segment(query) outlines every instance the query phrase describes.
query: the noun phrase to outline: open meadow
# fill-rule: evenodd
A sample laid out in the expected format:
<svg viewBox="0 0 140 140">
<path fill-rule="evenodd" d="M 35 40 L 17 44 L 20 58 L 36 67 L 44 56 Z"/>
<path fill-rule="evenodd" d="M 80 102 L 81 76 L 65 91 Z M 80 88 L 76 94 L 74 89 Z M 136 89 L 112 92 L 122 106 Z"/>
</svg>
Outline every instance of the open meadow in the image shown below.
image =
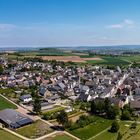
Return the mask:
<svg viewBox="0 0 140 140">
<path fill-rule="evenodd" d="M 16 134 L 17 133 L 24 136 L 28 138 L 35 139 L 33 138 L 37 138 L 50 133 L 54 131 L 53 130 L 49 125 L 44 122 L 40 120 L 39 120 L 35 122 L 34 123 L 23 127 L 16 130 Z"/>
<path fill-rule="evenodd" d="M 23 139 L 19 138 L 12 134 L 4 130 L 0 129 L 0 140 L 21 140 Z"/>
<path fill-rule="evenodd" d="M 75 139 L 65 134 L 57 134 L 55 135 L 50 136 L 52 137 L 48 137 L 42 140 L 75 140 Z"/>
<path fill-rule="evenodd" d="M 14 109 L 18 108 L 16 106 L 1 96 L 0 97 L 0 110 L 8 108 Z"/>
<path fill-rule="evenodd" d="M 95 116 L 95 121 L 92 123 L 82 128 L 75 129 L 70 131 L 67 132 L 69 132 L 73 135 L 81 139 L 82 140 L 86 140 L 96 135 L 102 131 L 109 128 L 111 124 L 112 121 L 110 120 L 105 119 Z"/>
</svg>

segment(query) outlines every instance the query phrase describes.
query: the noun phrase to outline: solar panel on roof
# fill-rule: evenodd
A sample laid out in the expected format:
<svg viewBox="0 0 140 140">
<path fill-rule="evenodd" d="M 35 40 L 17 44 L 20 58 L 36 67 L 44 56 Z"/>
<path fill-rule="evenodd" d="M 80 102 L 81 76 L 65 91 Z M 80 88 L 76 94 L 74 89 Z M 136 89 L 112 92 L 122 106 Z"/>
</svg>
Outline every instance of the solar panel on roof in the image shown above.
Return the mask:
<svg viewBox="0 0 140 140">
<path fill-rule="evenodd" d="M 27 118 L 28 119 L 21 120 L 20 119 L 17 123 L 22 126 L 27 124 L 32 123 L 32 120 Z"/>
<path fill-rule="evenodd" d="M 19 128 L 20 126 L 20 125 L 16 123 L 12 123 L 9 125 L 13 128 Z"/>
</svg>

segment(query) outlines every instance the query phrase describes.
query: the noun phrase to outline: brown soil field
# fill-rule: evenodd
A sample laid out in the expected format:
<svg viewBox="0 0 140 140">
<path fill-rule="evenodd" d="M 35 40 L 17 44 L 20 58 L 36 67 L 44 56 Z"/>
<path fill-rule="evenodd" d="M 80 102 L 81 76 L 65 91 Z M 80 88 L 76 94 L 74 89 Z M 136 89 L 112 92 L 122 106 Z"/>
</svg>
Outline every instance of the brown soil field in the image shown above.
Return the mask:
<svg viewBox="0 0 140 140">
<path fill-rule="evenodd" d="M 96 60 L 94 61 L 98 60 L 102 60 L 102 59 L 97 57 L 93 58 L 81 58 L 78 56 L 43 56 L 42 59 L 45 60 L 53 60 L 66 62 L 70 61 L 73 62 L 80 62 L 84 63 L 88 60 Z"/>
</svg>

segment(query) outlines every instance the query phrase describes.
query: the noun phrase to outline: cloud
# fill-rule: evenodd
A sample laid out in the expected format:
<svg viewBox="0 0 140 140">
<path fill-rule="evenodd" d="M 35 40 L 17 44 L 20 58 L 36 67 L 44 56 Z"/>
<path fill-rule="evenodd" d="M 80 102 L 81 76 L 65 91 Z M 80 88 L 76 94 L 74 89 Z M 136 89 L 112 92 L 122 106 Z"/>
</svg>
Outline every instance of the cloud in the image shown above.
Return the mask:
<svg viewBox="0 0 140 140">
<path fill-rule="evenodd" d="M 9 31 L 17 27 L 15 26 L 17 25 L 10 24 L 0 24 L 0 31 Z"/>
<path fill-rule="evenodd" d="M 135 22 L 132 20 L 128 19 L 124 19 L 121 23 L 109 25 L 105 27 L 111 29 L 116 29 L 129 28 L 134 28 L 135 26 Z"/>
<path fill-rule="evenodd" d="M 125 19 L 124 22 L 125 24 L 130 25 L 134 25 L 134 21 L 133 21 L 129 19 Z"/>
<path fill-rule="evenodd" d="M 115 24 L 111 25 L 108 25 L 107 28 L 116 29 L 124 28 L 123 27 L 123 25 L 119 24 Z"/>
</svg>

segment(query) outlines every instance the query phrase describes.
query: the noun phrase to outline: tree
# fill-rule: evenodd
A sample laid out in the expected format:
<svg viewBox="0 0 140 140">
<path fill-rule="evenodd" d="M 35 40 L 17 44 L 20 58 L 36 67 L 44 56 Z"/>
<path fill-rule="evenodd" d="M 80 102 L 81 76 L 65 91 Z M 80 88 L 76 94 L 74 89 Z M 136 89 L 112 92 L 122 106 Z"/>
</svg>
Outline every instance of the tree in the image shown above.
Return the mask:
<svg viewBox="0 0 140 140">
<path fill-rule="evenodd" d="M 80 109 L 88 111 L 90 107 L 90 103 L 88 102 L 81 102 Z"/>
<path fill-rule="evenodd" d="M 9 69 L 14 67 L 14 64 L 8 64 L 8 67 Z"/>
<path fill-rule="evenodd" d="M 68 117 L 67 113 L 63 110 L 61 111 L 60 112 L 57 116 L 57 121 L 60 125 L 61 123 L 63 127 L 67 126 L 68 122 Z"/>
<path fill-rule="evenodd" d="M 118 131 L 120 127 L 119 128 L 119 123 L 116 121 L 114 121 L 111 126 L 110 132 L 114 133 L 117 132 L 118 132 Z"/>
<path fill-rule="evenodd" d="M 40 114 L 41 112 L 41 102 L 39 98 L 37 97 L 36 97 L 33 104 L 33 110 L 36 114 Z"/>
<path fill-rule="evenodd" d="M 106 113 L 107 112 L 111 105 L 111 104 L 108 98 L 105 98 L 104 102 L 105 108 Z"/>
<path fill-rule="evenodd" d="M 103 102 L 100 101 L 96 103 L 96 112 L 100 113 L 98 114 L 104 113 L 105 105 L 104 107 L 104 102 Z"/>
<path fill-rule="evenodd" d="M 119 113 L 119 108 L 116 106 L 110 106 L 107 111 L 106 114 L 108 119 L 115 119 L 116 117 Z"/>
<path fill-rule="evenodd" d="M 0 74 L 2 74 L 4 70 L 2 65 L 0 63 Z"/>
<path fill-rule="evenodd" d="M 118 87 L 116 95 L 119 97 L 121 94 L 121 89 L 119 88 Z"/>
<path fill-rule="evenodd" d="M 123 110 L 122 112 L 121 119 L 124 120 L 131 120 L 131 115 L 129 111 L 127 110 Z"/>
<path fill-rule="evenodd" d="M 91 113 L 96 114 L 96 104 L 94 100 L 91 102 Z"/>
<path fill-rule="evenodd" d="M 78 121 L 77 119 L 77 124 L 81 127 L 87 126 L 85 125 L 88 124 L 88 117 L 85 115 L 81 115 L 79 119 Z"/>
<path fill-rule="evenodd" d="M 134 111 L 130 106 L 130 102 L 129 104 L 126 104 L 123 108 L 123 110 L 128 110 L 131 115 L 133 115 Z"/>
</svg>

